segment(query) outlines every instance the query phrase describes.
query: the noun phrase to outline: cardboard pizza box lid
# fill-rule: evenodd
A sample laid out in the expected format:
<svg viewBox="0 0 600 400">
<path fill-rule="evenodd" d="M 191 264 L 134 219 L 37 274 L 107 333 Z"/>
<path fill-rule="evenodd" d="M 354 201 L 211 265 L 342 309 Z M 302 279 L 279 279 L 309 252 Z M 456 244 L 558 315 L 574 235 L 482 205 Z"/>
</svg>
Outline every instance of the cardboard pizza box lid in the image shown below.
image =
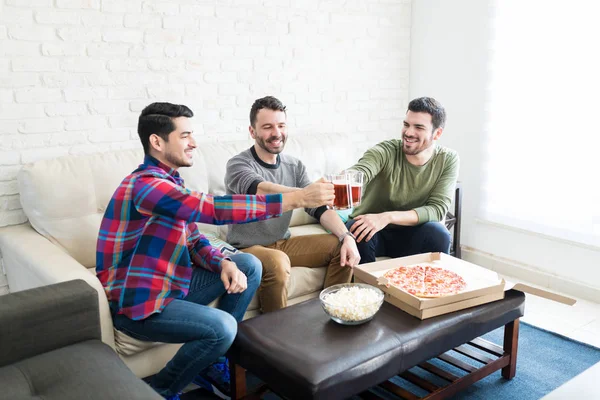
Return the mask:
<svg viewBox="0 0 600 400">
<path fill-rule="evenodd" d="M 577 300 L 569 297 L 548 291 L 522 283 L 517 283 L 509 281 L 505 281 L 505 291 L 507 290 L 514 289 L 551 300 L 564 304 L 571 306 L 575 304 Z"/>
</svg>

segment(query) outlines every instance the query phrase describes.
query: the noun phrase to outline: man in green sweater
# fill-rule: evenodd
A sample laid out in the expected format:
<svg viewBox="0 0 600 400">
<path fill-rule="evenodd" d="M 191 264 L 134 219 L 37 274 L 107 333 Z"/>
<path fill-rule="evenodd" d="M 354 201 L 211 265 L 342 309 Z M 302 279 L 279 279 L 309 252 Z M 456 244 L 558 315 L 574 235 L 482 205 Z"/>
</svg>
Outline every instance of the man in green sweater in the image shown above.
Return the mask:
<svg viewBox="0 0 600 400">
<path fill-rule="evenodd" d="M 428 252 L 449 252 L 450 234 L 442 222 L 451 203 L 459 170 L 459 157 L 455 151 L 436 145 L 443 131 L 446 115 L 443 106 L 433 98 L 423 97 L 412 100 L 409 104 L 402 131 L 402 138 L 382 142 L 367 151 L 359 161 L 349 169 L 363 172 L 365 186 L 361 203 L 352 213 L 346 225 L 355 236 L 362 263 L 374 262 L 377 256 L 399 257 Z"/>
</svg>

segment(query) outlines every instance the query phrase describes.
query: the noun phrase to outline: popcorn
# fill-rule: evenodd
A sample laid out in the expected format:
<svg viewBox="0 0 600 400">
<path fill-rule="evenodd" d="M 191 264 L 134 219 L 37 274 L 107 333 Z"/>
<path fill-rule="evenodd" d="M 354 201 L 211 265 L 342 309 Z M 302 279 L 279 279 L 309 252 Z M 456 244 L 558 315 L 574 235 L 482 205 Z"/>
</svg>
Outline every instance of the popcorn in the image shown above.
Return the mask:
<svg viewBox="0 0 600 400">
<path fill-rule="evenodd" d="M 377 312 L 381 305 L 383 298 L 380 292 L 368 288 L 352 286 L 353 287 L 343 287 L 334 292 L 326 294 L 322 297 L 322 303 L 325 311 L 333 317 L 337 318 L 344 321 L 361 321 L 370 318 Z"/>
</svg>

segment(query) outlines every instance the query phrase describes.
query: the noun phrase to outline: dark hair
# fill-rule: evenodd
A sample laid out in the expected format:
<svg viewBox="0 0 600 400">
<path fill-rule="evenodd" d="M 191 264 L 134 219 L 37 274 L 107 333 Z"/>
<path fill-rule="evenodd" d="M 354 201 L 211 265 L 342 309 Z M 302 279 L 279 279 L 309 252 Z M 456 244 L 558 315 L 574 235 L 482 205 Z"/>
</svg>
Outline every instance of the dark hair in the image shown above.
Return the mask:
<svg viewBox="0 0 600 400">
<path fill-rule="evenodd" d="M 156 134 L 164 140 L 168 141 L 168 135 L 176 129 L 175 125 L 172 119 L 179 117 L 193 117 L 193 113 L 186 105 L 178 105 L 165 102 L 157 102 L 149 105 L 144 108 L 141 113 L 138 122 L 138 132 L 145 154 L 149 154 L 149 138 L 152 134 Z"/>
<path fill-rule="evenodd" d="M 438 101 L 433 98 L 427 97 L 421 97 L 413 100 L 409 103 L 407 111 L 418 112 L 422 112 L 430 114 L 432 119 L 433 130 L 434 130 L 440 127 L 444 128 L 446 117 L 446 113 L 444 108 Z"/>
<path fill-rule="evenodd" d="M 281 101 L 276 98 L 272 96 L 268 96 L 255 100 L 251 108 L 250 113 L 250 123 L 253 128 L 255 128 L 256 121 L 258 112 L 264 108 L 269 109 L 275 111 L 281 111 L 286 112 L 286 107 Z"/>
</svg>

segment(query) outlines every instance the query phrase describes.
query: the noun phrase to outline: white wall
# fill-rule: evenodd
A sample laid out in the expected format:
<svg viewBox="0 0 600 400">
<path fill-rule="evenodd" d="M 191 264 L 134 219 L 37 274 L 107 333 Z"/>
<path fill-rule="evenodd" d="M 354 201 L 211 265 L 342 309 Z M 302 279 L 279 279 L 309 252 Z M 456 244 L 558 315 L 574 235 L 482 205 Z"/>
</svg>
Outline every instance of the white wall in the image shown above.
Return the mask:
<svg viewBox="0 0 600 400">
<path fill-rule="evenodd" d="M 233 140 L 247 137 L 249 107 L 255 99 L 269 94 L 277 96 L 287 104 L 291 134 L 343 132 L 349 134 L 349 140 L 373 142 L 398 135 L 408 97 L 411 0 L 217 0 L 211 1 L 181 0 L 159 1 L 126 0 L 0 0 L 0 227 L 27 221 L 20 206 L 16 175 L 23 164 L 44 158 L 114 150 L 139 146 L 136 131 L 137 117 L 143 107 L 153 101 L 179 102 L 189 106 L 196 112 L 195 129 L 201 140 Z M 0 272 L 0 292 L 5 282 Z"/>
<path fill-rule="evenodd" d="M 457 150 L 461 158 L 460 180 L 464 189 L 462 243 L 466 248 L 465 256 L 503 272 L 533 281 L 556 290 L 594 299 L 600 301 L 600 249 L 579 246 L 530 233 L 490 224 L 479 220 L 482 155 L 486 135 L 485 118 L 488 95 L 491 20 L 493 13 L 493 0 L 420 0 L 413 2 L 410 69 L 411 73 L 409 94 L 410 98 L 427 95 L 437 98 L 446 107 L 448 115 L 447 128 L 442 137 L 442 144 Z M 507 162 L 518 162 L 507 155 Z M 566 207 L 555 212 L 569 212 Z M 566 70 L 563 79 L 569 79 Z"/>
</svg>

